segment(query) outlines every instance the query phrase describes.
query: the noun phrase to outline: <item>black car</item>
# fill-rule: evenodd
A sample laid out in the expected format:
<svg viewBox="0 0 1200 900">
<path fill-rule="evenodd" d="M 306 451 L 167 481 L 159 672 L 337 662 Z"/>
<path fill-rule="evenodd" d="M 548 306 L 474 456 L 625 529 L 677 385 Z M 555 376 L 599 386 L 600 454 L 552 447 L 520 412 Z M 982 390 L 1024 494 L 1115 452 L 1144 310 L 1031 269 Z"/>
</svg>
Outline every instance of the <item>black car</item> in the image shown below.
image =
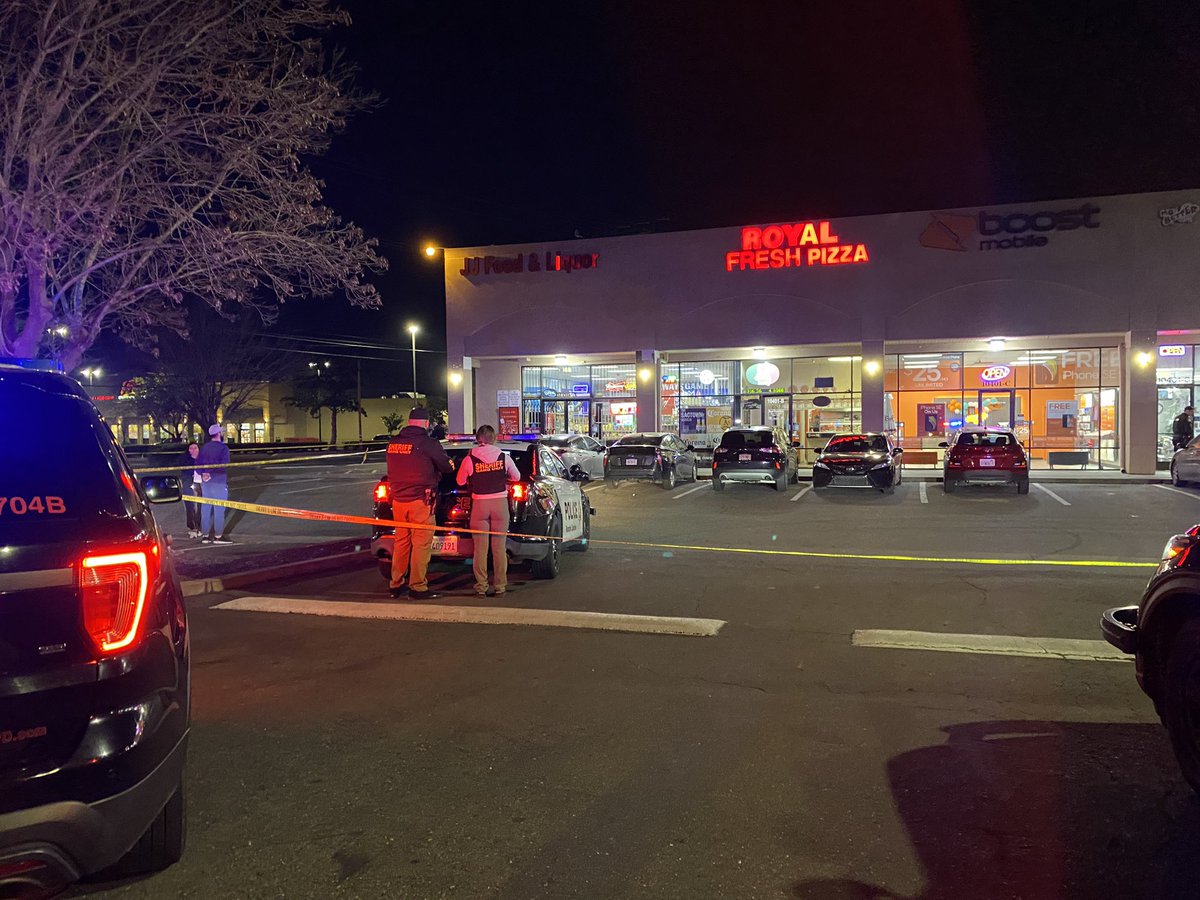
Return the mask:
<svg viewBox="0 0 1200 900">
<path fill-rule="evenodd" d="M 510 560 L 528 563 L 535 578 L 555 578 L 559 572 L 562 548 L 586 552 L 590 538 L 590 517 L 596 513 L 580 486 L 589 479 L 577 465 L 570 472 L 556 453 L 536 440 L 502 440 L 496 445 L 511 457 L 522 478 L 509 486 L 510 532 L 506 544 Z M 476 444 L 466 435 L 442 443 L 456 470 L 441 477 L 435 514 L 437 524 L 448 529 L 434 533 L 432 557 L 443 559 L 470 559 L 474 553 L 474 536 L 453 529 L 470 529 L 471 492 L 458 486 L 455 475 L 463 459 Z M 372 535 L 372 550 L 382 575 L 390 580 L 394 527 L 385 524 L 393 519 L 390 485 L 386 474 L 373 489 L 374 515 L 379 522 Z M 546 540 L 547 535 L 562 540 Z"/>
<path fill-rule="evenodd" d="M 769 426 L 741 426 L 725 430 L 718 446 L 713 450 L 712 485 L 715 491 L 723 490 L 726 482 L 758 483 L 771 484 L 780 492 L 797 478 L 797 462 L 796 455 L 782 431 Z"/>
<path fill-rule="evenodd" d="M 672 433 L 653 432 L 624 435 L 609 446 L 604 461 L 606 487 L 614 487 L 621 481 L 644 481 L 657 482 L 666 490 L 672 489 L 677 483 L 697 480 L 695 448 Z"/>
<path fill-rule="evenodd" d="M 902 449 L 895 446 L 887 435 L 881 433 L 844 434 L 832 438 L 814 462 L 812 479 L 814 488 L 839 487 L 868 488 L 891 494 L 902 481 Z"/>
<path fill-rule="evenodd" d="M 1107 641 L 1121 651 L 1135 656 L 1137 680 L 1154 705 L 1169 734 L 1178 763 L 1186 779 L 1196 792 L 1200 793 L 1200 617 L 1200 525 L 1195 525 L 1184 534 L 1173 536 L 1165 546 L 1159 566 L 1149 582 L 1138 605 L 1108 609 L 1101 618 L 1101 630 Z"/>
<path fill-rule="evenodd" d="M 0 365 L 0 428 L 6 436 L 0 464 L 0 897 L 53 891 L 87 874 L 124 875 L 165 867 L 181 858 L 185 832 L 183 778 L 190 723 L 189 642 L 183 596 L 165 540 L 152 515 L 151 504 L 181 499 L 178 477 L 136 477 L 107 427 L 80 386 L 61 374 Z"/>
</svg>

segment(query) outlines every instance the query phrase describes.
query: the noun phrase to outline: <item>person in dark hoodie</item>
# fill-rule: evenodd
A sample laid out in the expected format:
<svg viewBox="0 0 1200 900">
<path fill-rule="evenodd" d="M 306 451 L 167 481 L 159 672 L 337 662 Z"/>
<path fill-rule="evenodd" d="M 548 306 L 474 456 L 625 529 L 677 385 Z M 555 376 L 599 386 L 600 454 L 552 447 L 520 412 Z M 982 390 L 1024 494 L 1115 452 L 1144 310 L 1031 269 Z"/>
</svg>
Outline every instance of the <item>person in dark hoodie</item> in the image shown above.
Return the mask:
<svg viewBox="0 0 1200 900">
<path fill-rule="evenodd" d="M 438 441 L 430 436 L 428 412 L 417 406 L 410 411 L 408 424 L 390 440 L 387 450 L 387 473 L 392 495 L 393 519 L 397 522 L 393 546 L 390 592 L 393 597 L 404 596 L 406 577 L 408 598 L 412 600 L 430 599 L 438 595 L 428 589 L 427 571 L 431 556 L 438 483 L 442 474 L 453 472 L 453 464 Z M 409 523 L 417 527 L 409 528 L 400 523 Z"/>
</svg>

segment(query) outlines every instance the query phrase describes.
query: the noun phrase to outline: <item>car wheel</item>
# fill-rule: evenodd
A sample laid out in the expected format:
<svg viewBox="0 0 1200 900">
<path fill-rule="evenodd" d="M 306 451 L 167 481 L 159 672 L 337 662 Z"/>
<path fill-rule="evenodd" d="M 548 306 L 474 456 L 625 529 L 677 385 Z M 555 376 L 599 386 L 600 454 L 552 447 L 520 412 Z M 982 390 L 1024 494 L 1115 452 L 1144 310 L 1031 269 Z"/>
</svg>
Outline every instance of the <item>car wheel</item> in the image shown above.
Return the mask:
<svg viewBox="0 0 1200 900">
<path fill-rule="evenodd" d="M 616 488 L 618 483 L 616 479 L 611 476 L 607 476 L 604 478 L 605 490 L 612 490 Z"/>
<path fill-rule="evenodd" d="M 787 486 L 787 479 L 786 474 L 784 474 L 775 478 L 774 487 L 777 492 L 783 492 Z"/>
<path fill-rule="evenodd" d="M 1192 617 L 1184 622 L 1170 642 L 1163 671 L 1163 721 L 1171 740 L 1177 761 L 1185 778 L 1196 792 L 1200 794 L 1200 617 Z"/>
<path fill-rule="evenodd" d="M 1187 481 L 1179 477 L 1176 463 L 1172 461 L 1170 469 L 1171 481 L 1174 486 L 1181 487 L 1188 485 Z"/>
<path fill-rule="evenodd" d="M 667 475 L 663 476 L 661 483 L 664 490 L 672 490 L 676 485 L 677 481 L 676 470 L 674 466 L 671 466 Z"/>
<path fill-rule="evenodd" d="M 542 559 L 531 561 L 531 571 L 534 577 L 540 579 L 554 579 L 559 575 L 562 549 L 562 525 L 561 520 L 557 515 L 548 527 L 548 536 L 556 539 L 549 541 L 549 548 L 547 553 Z"/>
<path fill-rule="evenodd" d="M 954 482 L 947 478 L 944 478 L 943 485 L 944 493 L 949 494 L 953 492 L 956 486 Z"/>
<path fill-rule="evenodd" d="M 94 876 L 94 880 L 108 880 L 159 871 L 179 861 L 182 856 L 186 842 L 186 807 L 183 781 L 182 777 L 174 792 L 147 829 L 134 845 L 118 862 Z"/>
<path fill-rule="evenodd" d="M 590 529 L 591 515 L 585 499 L 584 505 L 582 534 L 580 540 L 571 544 L 568 549 L 575 552 L 587 552 L 590 542 Z"/>
<path fill-rule="evenodd" d="M 901 485 L 903 482 L 902 468 L 898 466 L 895 470 L 895 474 L 894 485 Z"/>
<path fill-rule="evenodd" d="M 1023 495 L 1029 493 L 1030 487 L 1029 479 L 1024 479 L 1017 482 L 1017 493 Z"/>
<path fill-rule="evenodd" d="M 392 564 L 390 559 L 378 559 L 378 568 L 382 577 L 390 583 L 392 572 Z"/>
<path fill-rule="evenodd" d="M 724 483 L 721 480 L 718 476 L 714 474 L 712 481 L 713 489 L 715 491 L 723 491 L 725 487 Z"/>
</svg>

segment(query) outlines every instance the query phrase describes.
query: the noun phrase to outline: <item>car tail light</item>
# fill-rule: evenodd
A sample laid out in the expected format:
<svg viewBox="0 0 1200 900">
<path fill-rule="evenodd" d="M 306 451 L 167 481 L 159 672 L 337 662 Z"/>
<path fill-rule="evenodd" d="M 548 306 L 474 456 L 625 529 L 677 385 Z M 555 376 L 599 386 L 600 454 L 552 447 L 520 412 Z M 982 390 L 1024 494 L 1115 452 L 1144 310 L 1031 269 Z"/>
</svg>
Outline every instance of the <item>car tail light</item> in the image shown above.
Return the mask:
<svg viewBox="0 0 1200 900">
<path fill-rule="evenodd" d="M 526 484 L 518 482 L 511 485 L 510 488 L 510 493 L 513 499 L 517 501 L 525 501 L 528 497 L 528 487 Z"/>
<path fill-rule="evenodd" d="M 952 457 L 947 458 L 947 466 L 950 468 L 962 468 L 963 465 L 961 457 L 950 456 Z"/>
<path fill-rule="evenodd" d="M 380 481 L 376 486 L 374 490 L 374 497 L 377 502 L 390 502 L 390 483 L 386 481 Z"/>
<path fill-rule="evenodd" d="M 158 547 L 155 543 L 150 549 L 87 556 L 81 561 L 79 577 L 84 626 L 96 647 L 103 654 L 131 648 L 138 639 L 151 577 L 151 570 L 157 561 Z"/>
<path fill-rule="evenodd" d="M 729 452 L 728 448 L 722 446 L 718 446 L 713 450 L 714 455 L 724 454 Z"/>
<path fill-rule="evenodd" d="M 1013 462 L 1013 468 L 1027 468 L 1027 459 L 1021 458 Z"/>
</svg>

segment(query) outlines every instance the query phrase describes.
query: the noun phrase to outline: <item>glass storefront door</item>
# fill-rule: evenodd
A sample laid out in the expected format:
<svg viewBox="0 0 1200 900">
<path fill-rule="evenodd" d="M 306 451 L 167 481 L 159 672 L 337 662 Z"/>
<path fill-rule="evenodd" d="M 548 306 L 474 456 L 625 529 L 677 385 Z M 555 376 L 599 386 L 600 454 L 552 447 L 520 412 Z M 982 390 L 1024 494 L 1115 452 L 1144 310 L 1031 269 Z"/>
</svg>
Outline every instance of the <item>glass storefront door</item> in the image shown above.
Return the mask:
<svg viewBox="0 0 1200 900">
<path fill-rule="evenodd" d="M 1016 417 L 1014 390 L 979 390 L 978 397 L 977 412 L 979 425 L 983 426 L 1005 428 L 1013 428 Z"/>
<path fill-rule="evenodd" d="M 590 435 L 590 413 L 591 401 L 587 400 L 567 401 L 567 430 L 572 433 Z"/>
<path fill-rule="evenodd" d="M 1176 417 L 1181 414 L 1186 406 L 1193 405 L 1193 386 L 1166 387 L 1159 385 L 1157 406 L 1158 462 L 1169 462 L 1174 452 L 1173 439 L 1173 423 Z"/>
</svg>

